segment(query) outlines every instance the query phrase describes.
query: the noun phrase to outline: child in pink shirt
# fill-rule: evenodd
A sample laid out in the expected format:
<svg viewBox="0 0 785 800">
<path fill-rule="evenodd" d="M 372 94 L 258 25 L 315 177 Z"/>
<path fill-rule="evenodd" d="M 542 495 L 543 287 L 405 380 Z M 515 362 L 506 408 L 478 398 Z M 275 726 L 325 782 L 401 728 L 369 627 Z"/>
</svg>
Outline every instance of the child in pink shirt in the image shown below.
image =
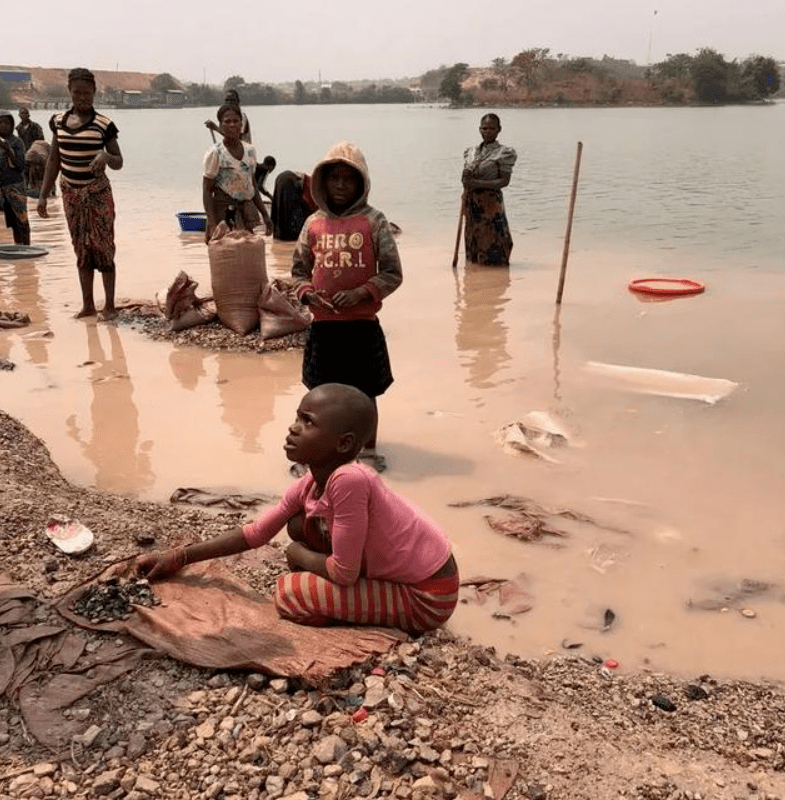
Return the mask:
<svg viewBox="0 0 785 800">
<path fill-rule="evenodd" d="M 172 574 L 187 563 L 233 554 L 265 544 L 286 525 L 292 541 L 285 553 L 292 572 L 278 579 L 274 601 L 281 616 L 303 624 L 324 625 L 335 621 L 396 627 L 415 633 L 437 628 L 450 617 L 457 603 L 459 576 L 446 534 L 428 515 L 385 486 L 375 471 L 355 461 L 377 417 L 371 398 L 352 386 L 327 383 L 312 389 L 302 400 L 284 445 L 289 460 L 308 465 L 310 471 L 289 488 L 281 500 L 254 522 L 211 541 L 193 544 L 138 559 L 138 570 L 152 579 Z"/>
</svg>

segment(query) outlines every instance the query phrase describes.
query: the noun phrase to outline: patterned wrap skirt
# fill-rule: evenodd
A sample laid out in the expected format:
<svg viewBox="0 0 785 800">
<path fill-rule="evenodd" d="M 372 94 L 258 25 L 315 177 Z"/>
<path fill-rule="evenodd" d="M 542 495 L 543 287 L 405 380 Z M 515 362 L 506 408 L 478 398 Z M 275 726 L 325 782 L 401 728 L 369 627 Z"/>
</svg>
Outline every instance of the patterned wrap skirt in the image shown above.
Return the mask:
<svg viewBox="0 0 785 800">
<path fill-rule="evenodd" d="M 110 183 L 106 175 L 102 175 L 84 186 L 75 186 L 61 180 L 60 184 L 64 210 L 79 270 L 93 270 L 110 273 L 115 270 L 114 258 L 115 254 L 114 228 L 115 208 Z"/>
<path fill-rule="evenodd" d="M 299 624 L 325 626 L 338 622 L 393 627 L 415 634 L 436 629 L 449 619 L 457 605 L 459 592 L 459 576 L 456 570 L 454 575 L 446 577 L 431 577 L 414 584 L 403 584 L 382 580 L 361 578 L 349 586 L 339 585 L 310 572 L 296 572 L 278 578 L 274 595 L 275 606 L 281 616 Z M 327 555 L 331 554 L 331 542 L 322 520 L 315 518 L 303 518 L 303 543 L 310 549 Z"/>
<path fill-rule="evenodd" d="M 385 337 L 378 319 L 373 320 L 315 321 L 311 324 L 303 358 L 302 381 L 309 390 L 325 383 L 340 383 L 356 387 L 370 397 L 380 396 L 394 382 Z"/>
<path fill-rule="evenodd" d="M 0 186 L 0 203 L 3 209 L 5 219 L 6 227 L 21 231 L 28 223 L 27 197 L 24 182 L 14 183 Z"/>
<path fill-rule="evenodd" d="M 467 191 L 465 223 L 465 246 L 466 258 L 469 262 L 484 265 L 508 266 L 513 243 L 505 211 L 502 191 L 489 189 Z"/>
</svg>

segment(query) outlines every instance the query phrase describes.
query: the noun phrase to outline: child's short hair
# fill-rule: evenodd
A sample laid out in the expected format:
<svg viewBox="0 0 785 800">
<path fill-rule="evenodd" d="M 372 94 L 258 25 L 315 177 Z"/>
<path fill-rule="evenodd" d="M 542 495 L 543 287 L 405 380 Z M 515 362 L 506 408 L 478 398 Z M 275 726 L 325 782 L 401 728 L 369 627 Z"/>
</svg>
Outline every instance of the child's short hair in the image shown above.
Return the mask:
<svg viewBox="0 0 785 800">
<path fill-rule="evenodd" d="M 377 415 L 376 406 L 369 396 L 360 390 L 353 386 L 337 383 L 326 383 L 315 387 L 312 391 L 324 395 L 331 405 L 331 416 L 337 429 L 341 432 L 350 432 L 356 435 L 356 452 L 350 454 L 352 458 L 357 455 L 371 436 L 376 425 Z"/>
<path fill-rule="evenodd" d="M 237 115 L 241 120 L 242 118 L 241 113 L 237 104 L 231 103 L 225 103 L 220 106 L 217 112 L 217 118 L 219 122 L 222 122 L 223 118 L 227 112 L 231 111 Z"/>
</svg>

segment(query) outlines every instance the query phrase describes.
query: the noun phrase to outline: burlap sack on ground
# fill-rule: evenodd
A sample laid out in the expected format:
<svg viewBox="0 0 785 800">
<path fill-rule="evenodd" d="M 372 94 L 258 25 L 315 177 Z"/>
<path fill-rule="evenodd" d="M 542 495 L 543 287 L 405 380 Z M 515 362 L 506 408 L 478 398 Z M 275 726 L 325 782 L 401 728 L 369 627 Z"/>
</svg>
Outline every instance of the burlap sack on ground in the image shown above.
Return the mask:
<svg viewBox="0 0 785 800">
<path fill-rule="evenodd" d="M 213 321 L 217 315 L 214 301 L 210 298 L 198 298 L 195 293 L 198 283 L 187 275 L 184 271 L 180 271 L 171 285 L 167 289 L 164 302 L 156 295 L 159 307 L 169 321 L 172 331 L 178 331 Z"/>
<path fill-rule="evenodd" d="M 259 235 L 243 230 L 230 230 L 224 222 L 218 225 L 208 245 L 212 290 L 219 319 L 228 328 L 241 335 L 246 335 L 259 324 L 259 296 L 267 281 L 264 239 Z"/>
<path fill-rule="evenodd" d="M 225 669 L 249 669 L 275 675 L 316 679 L 390 649 L 396 643 L 407 638 L 403 632 L 393 629 L 352 626 L 318 628 L 299 625 L 280 618 L 270 599 L 259 594 L 231 574 L 220 560 L 189 565 L 172 578 L 152 583 L 153 591 L 161 600 L 160 605 L 149 608 L 138 606 L 128 620 L 93 625 L 70 608 L 89 586 L 99 580 L 114 575 L 130 574 L 134 561 L 130 559 L 113 565 L 95 577 L 68 592 L 56 604 L 57 611 L 68 620 L 86 628 L 130 634 L 149 646 L 174 658 L 197 666 Z"/>
<path fill-rule="evenodd" d="M 280 289 L 277 280 L 264 286 L 259 298 L 260 331 L 262 340 L 279 337 L 304 330 L 310 325 L 311 319 L 310 313 L 302 307 L 298 308 L 290 301 Z"/>
</svg>

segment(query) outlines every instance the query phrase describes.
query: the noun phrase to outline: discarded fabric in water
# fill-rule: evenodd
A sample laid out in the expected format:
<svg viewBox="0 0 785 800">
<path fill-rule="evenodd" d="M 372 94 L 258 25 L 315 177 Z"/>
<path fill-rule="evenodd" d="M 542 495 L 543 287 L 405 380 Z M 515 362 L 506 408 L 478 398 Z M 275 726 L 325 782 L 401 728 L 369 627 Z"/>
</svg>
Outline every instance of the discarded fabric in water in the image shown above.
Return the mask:
<svg viewBox="0 0 785 800">
<path fill-rule="evenodd" d="M 527 414 L 519 421 L 507 424 L 493 434 L 496 440 L 501 445 L 506 453 L 517 455 L 531 455 L 552 463 L 560 463 L 547 451 L 566 447 L 572 444 L 571 437 L 567 430 L 561 423 L 546 412 L 536 411 Z"/>
<path fill-rule="evenodd" d="M 682 399 L 698 400 L 712 405 L 728 395 L 738 387 L 738 383 L 725 379 L 718 379 L 656 369 L 641 368 L 595 362 L 588 362 L 583 366 L 584 371 L 599 379 L 601 384 L 621 390 L 635 393 L 657 395 Z"/>
</svg>

